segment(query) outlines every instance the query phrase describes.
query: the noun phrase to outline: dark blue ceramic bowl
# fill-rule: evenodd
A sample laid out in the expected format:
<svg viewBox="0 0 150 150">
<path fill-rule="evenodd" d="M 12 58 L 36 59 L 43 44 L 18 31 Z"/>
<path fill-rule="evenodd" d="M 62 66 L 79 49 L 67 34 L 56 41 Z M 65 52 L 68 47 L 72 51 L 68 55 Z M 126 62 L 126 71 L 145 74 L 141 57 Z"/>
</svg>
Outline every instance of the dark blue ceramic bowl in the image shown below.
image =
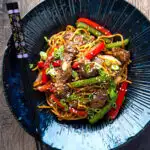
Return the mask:
<svg viewBox="0 0 150 150">
<path fill-rule="evenodd" d="M 91 19 L 111 30 L 112 33 L 119 33 L 123 34 L 125 38 L 130 38 L 130 44 L 128 48 L 131 53 L 132 64 L 130 65 L 128 74 L 129 78 L 133 83 L 129 86 L 127 94 L 126 103 L 117 119 L 113 122 L 111 124 L 105 120 L 101 121 L 97 124 L 93 126 L 90 125 L 86 122 L 81 121 L 73 122 L 58 122 L 55 116 L 46 111 L 40 111 L 37 109 L 34 110 L 38 104 L 44 102 L 45 98 L 42 94 L 37 92 L 37 99 L 32 101 L 32 105 L 26 100 L 24 100 L 24 94 L 22 90 L 22 84 L 20 76 L 19 67 L 14 48 L 12 44 L 12 37 L 9 41 L 8 47 L 5 53 L 3 65 L 3 79 L 6 98 L 9 104 L 16 117 L 27 131 L 28 132 L 54 148 L 65 150 L 108 150 L 117 147 L 131 139 L 145 127 L 145 125 L 149 123 L 150 117 L 150 22 L 135 8 L 123 0 L 47 0 L 42 3 L 25 16 L 23 20 L 24 30 L 27 46 L 29 53 L 29 61 L 34 64 L 39 58 L 38 54 L 40 50 L 44 49 L 44 36 L 50 36 L 55 33 L 64 29 L 66 25 L 70 24 L 74 25 L 78 17 L 86 17 Z M 36 76 L 36 73 L 30 73 L 30 81 L 33 82 Z"/>
</svg>

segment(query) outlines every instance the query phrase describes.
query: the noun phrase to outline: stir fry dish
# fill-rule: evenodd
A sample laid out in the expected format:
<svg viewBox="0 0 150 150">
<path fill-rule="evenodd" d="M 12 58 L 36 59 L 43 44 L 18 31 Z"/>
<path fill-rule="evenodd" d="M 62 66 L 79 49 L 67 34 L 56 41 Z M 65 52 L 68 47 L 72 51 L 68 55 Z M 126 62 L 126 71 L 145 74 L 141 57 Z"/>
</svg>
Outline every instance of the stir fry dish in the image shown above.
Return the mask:
<svg viewBox="0 0 150 150">
<path fill-rule="evenodd" d="M 48 46 L 47 52 L 41 51 L 40 54 L 40 59 L 37 63 L 37 66 L 33 70 L 38 72 L 38 76 L 33 84 L 33 88 L 38 91 L 45 93 L 46 97 L 46 105 L 39 105 L 38 108 L 43 109 L 48 109 L 57 116 L 58 120 L 72 120 L 87 119 L 89 123 L 94 124 L 105 116 L 106 116 L 110 119 L 115 119 L 124 101 L 127 89 L 128 83 L 132 83 L 127 78 L 128 68 L 127 68 L 130 62 L 130 52 L 124 49 L 129 44 L 129 39 L 124 39 L 121 34 L 113 34 L 102 26 L 86 18 L 79 18 L 76 23 L 76 27 L 69 25 L 66 28 L 66 30 L 53 35 L 49 39 L 45 36 Z"/>
</svg>

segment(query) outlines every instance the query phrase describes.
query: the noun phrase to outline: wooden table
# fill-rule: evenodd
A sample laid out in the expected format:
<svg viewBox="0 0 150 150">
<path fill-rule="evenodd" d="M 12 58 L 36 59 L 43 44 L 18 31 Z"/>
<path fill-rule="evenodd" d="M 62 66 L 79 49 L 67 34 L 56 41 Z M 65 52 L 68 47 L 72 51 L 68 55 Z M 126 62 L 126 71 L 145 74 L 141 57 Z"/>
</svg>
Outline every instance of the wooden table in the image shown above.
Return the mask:
<svg viewBox="0 0 150 150">
<path fill-rule="evenodd" d="M 36 146 L 36 144 L 34 138 L 32 137 L 22 129 L 18 123 L 14 118 L 7 105 L 3 94 L 2 83 L 1 77 L 2 75 L 0 73 L 0 150 L 33 150 L 37 149 Z M 40 0 L 0 0 L 0 70 L 2 67 L 2 61 L 4 52 L 6 45 L 7 42 L 11 32 L 10 30 L 8 16 L 7 18 L 7 13 L 5 7 L 5 3 L 10 2 L 16 1 L 19 2 L 21 13 L 22 16 L 35 6 L 40 3 Z M 150 0 L 127 0 L 139 9 L 150 19 Z M 138 150 L 146 150 L 141 148 L 141 149 Z M 150 137 L 149 140 L 148 142 L 150 142 Z"/>
</svg>

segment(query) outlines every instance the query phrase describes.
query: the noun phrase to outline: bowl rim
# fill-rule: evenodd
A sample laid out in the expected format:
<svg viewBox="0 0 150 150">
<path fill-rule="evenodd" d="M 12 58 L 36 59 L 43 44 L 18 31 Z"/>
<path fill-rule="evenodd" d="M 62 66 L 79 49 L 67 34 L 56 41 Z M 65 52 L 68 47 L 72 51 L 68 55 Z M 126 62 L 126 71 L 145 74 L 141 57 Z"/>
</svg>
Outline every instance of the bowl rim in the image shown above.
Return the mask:
<svg viewBox="0 0 150 150">
<path fill-rule="evenodd" d="M 44 141 L 42 139 L 39 135 L 37 132 L 37 134 L 29 131 L 25 125 L 23 125 L 21 121 L 17 119 L 17 116 L 15 112 L 14 112 L 12 107 L 9 101 L 9 100 L 6 90 L 7 87 L 5 86 L 4 79 L 4 71 L 5 63 L 4 65 L 5 60 L 8 56 L 7 57 L 9 49 L 10 48 L 8 44 L 12 39 L 12 33 L 8 39 L 7 45 L 3 54 L 2 67 L 2 87 L 4 95 L 4 99 L 5 99 L 8 106 L 11 112 L 16 120 L 26 133 L 27 133 L 37 140 L 43 143 L 40 144 L 44 144 L 49 146 L 53 149 L 54 148 L 49 145 Z M 145 129 L 146 131 L 146 128 L 150 127 L 150 119 L 145 126 L 138 132 L 133 136 L 129 137 L 126 141 L 122 143 L 118 146 L 115 147 L 111 150 L 116 150 L 120 148 L 122 148 L 127 145 L 132 141 L 136 140 L 136 138 L 140 137 L 142 134 Z M 23 23 L 27 21 L 25 20 L 32 14 L 35 9 L 39 9 L 43 3 L 44 4 L 46 1 L 46 0 L 39 3 L 34 7 L 27 12 L 25 13 L 21 19 L 22 19 Z M 132 4 L 127 1 L 123 0 L 124 2 L 128 4 L 133 8 L 137 10 L 138 10 L 138 11 L 150 24 L 150 21 L 148 17 L 136 7 Z"/>
</svg>

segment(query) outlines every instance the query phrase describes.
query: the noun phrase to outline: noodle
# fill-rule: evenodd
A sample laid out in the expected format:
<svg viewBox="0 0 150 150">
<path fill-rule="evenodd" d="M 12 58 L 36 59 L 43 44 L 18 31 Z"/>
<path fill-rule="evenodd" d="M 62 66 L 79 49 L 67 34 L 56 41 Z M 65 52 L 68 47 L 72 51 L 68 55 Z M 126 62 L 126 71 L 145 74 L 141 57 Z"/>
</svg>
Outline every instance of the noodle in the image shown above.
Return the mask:
<svg viewBox="0 0 150 150">
<path fill-rule="evenodd" d="M 42 61 L 45 67 L 41 68 L 37 65 L 32 71 L 38 70 L 39 72 L 38 76 L 36 80 L 33 85 L 34 89 L 41 92 L 45 92 L 47 105 L 41 105 L 37 107 L 40 109 L 47 109 L 51 112 L 57 116 L 58 120 L 73 120 L 88 119 L 91 109 L 94 104 L 92 104 L 94 97 L 97 94 L 105 91 L 105 93 L 100 95 L 108 95 L 104 97 L 109 98 L 108 89 L 110 84 L 110 80 L 115 80 L 118 76 L 122 79 L 118 81 L 117 86 L 120 86 L 121 83 L 125 81 L 129 83 L 133 83 L 127 79 L 128 70 L 127 68 L 130 60 L 122 64 L 118 59 L 113 56 L 113 52 L 111 50 L 107 51 L 106 44 L 107 44 L 106 39 L 110 39 L 111 43 L 115 37 L 120 37 L 121 40 L 120 45 L 124 49 L 124 37 L 120 34 L 108 35 L 110 36 L 102 35 L 97 37 L 91 36 L 90 32 L 90 28 L 86 29 L 82 28 L 76 28 L 70 25 L 67 25 L 66 30 L 57 33 L 51 36 L 48 40 L 48 44 L 49 46 L 45 53 L 46 53 L 46 60 L 40 59 L 41 63 Z M 90 60 L 85 59 L 85 56 L 89 53 L 93 54 L 92 50 L 96 48 L 100 44 L 104 44 L 105 48 L 96 56 L 100 61 L 100 63 L 97 63 L 94 58 Z M 103 82 L 95 81 L 97 76 L 101 76 L 100 71 L 104 72 L 102 78 L 111 78 L 107 81 L 107 79 Z M 75 62 L 81 63 L 85 67 L 78 69 L 71 68 L 71 66 Z M 78 86 L 80 85 L 78 82 L 77 87 L 72 85 L 75 85 L 68 82 L 74 83 L 77 80 L 81 81 L 81 84 L 85 80 L 88 84 L 82 87 Z M 104 103 L 99 104 L 99 108 L 96 108 L 93 113 L 98 112 L 103 109 L 103 107 L 110 101 L 106 101 L 103 106 L 100 106 Z M 62 59 L 59 51 L 55 59 L 55 52 L 59 50 L 60 47 L 63 48 L 63 57 Z M 108 60 L 104 57 L 102 58 L 103 55 L 114 57 L 114 61 Z M 118 65 L 119 70 L 112 70 L 111 65 Z M 85 72 L 81 73 L 86 68 L 87 77 L 84 76 Z M 73 72 L 74 71 L 75 75 L 78 75 L 78 79 L 73 76 Z M 96 75 L 91 70 L 92 70 L 98 69 L 95 72 Z M 66 88 L 69 88 L 69 92 L 66 93 Z M 43 71 L 44 72 L 49 73 L 43 75 Z M 67 69 L 68 65 L 70 67 L 68 71 Z M 89 66 L 91 69 L 88 73 Z M 91 82 L 87 81 L 91 78 Z M 61 64 L 56 64 L 59 62 Z M 72 72 L 68 72 L 71 70 Z M 94 84 L 92 83 L 94 80 Z M 67 95 L 69 93 L 69 97 Z"/>
</svg>

